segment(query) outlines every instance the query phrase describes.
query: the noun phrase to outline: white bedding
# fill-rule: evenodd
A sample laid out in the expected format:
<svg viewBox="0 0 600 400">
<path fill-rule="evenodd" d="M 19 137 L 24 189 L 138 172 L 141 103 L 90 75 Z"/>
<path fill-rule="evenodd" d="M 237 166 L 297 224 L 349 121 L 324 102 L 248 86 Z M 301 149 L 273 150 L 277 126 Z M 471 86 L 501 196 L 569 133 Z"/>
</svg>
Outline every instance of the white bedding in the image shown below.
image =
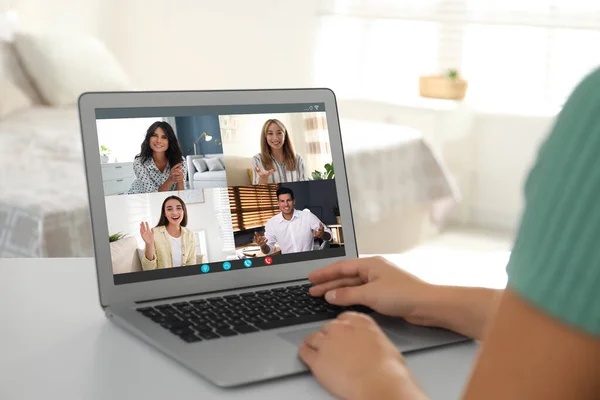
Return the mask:
<svg viewBox="0 0 600 400">
<path fill-rule="evenodd" d="M 52 256 L 63 257 L 92 255 L 91 230 L 78 115 L 76 108 L 60 109 L 44 107 L 34 107 L 14 114 L 0 121 L 0 217 L 0 256 Z"/>
</svg>

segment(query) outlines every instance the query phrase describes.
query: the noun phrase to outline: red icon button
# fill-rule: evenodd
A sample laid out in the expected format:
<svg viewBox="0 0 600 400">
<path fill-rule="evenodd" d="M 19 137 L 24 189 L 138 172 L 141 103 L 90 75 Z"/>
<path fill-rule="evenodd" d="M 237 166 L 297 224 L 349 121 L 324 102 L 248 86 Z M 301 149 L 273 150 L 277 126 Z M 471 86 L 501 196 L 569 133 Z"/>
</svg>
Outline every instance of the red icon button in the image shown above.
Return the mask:
<svg viewBox="0 0 600 400">
<path fill-rule="evenodd" d="M 266 265 L 270 265 L 274 262 L 273 261 L 271 257 L 266 257 L 264 260 L 264 261 Z"/>
</svg>

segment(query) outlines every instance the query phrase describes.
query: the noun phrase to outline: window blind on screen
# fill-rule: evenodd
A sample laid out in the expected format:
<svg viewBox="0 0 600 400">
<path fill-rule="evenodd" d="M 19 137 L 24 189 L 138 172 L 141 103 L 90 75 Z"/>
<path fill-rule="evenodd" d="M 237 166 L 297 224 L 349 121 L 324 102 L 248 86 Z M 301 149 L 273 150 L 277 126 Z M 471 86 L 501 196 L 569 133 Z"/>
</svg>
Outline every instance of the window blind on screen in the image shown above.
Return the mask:
<svg viewBox="0 0 600 400">
<path fill-rule="evenodd" d="M 316 38 L 314 73 L 316 84 L 331 87 L 341 98 L 359 98 L 380 101 L 399 102 L 414 101 L 418 96 L 418 76 L 443 71 L 449 68 L 458 68 L 469 82 L 468 100 L 479 108 L 498 110 L 554 109 L 562 105 L 574 86 L 588 73 L 600 64 L 600 52 L 596 50 L 600 39 L 600 3 L 587 0 L 332 0 L 322 4 Z"/>
<path fill-rule="evenodd" d="M 213 194 L 214 210 L 216 214 L 217 220 L 221 228 L 221 234 L 223 238 L 223 252 L 228 252 L 235 249 L 235 245 L 232 226 L 232 218 L 229 207 L 229 197 L 228 190 L 224 188 L 213 188 L 211 190 Z"/>
<path fill-rule="evenodd" d="M 276 192 L 280 185 L 259 185 L 255 186 L 228 187 L 229 199 L 229 206 L 231 211 L 233 232 L 235 232 L 260 227 L 265 225 L 269 219 L 280 212 L 277 202 Z"/>
</svg>

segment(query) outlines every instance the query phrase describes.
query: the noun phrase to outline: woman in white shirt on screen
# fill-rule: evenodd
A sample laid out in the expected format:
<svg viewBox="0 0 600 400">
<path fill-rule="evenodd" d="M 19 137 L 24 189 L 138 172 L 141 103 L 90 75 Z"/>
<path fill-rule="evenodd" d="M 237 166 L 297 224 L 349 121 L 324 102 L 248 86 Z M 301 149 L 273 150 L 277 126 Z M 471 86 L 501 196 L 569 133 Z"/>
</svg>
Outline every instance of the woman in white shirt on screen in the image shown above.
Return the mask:
<svg viewBox="0 0 600 400">
<path fill-rule="evenodd" d="M 269 119 L 264 124 L 261 131 L 261 152 L 255 155 L 252 160 L 253 182 L 254 185 L 261 184 L 302 181 L 307 180 L 304 162 L 303 158 L 295 152 L 294 147 L 288 132 L 284 124 L 280 121 L 276 119 Z"/>
<path fill-rule="evenodd" d="M 148 270 L 192 265 L 196 264 L 196 245 L 193 232 L 185 227 L 187 224 L 187 210 L 185 204 L 182 199 L 176 196 L 169 196 L 163 202 L 159 221 L 155 228 L 150 228 L 147 222 L 144 221 L 140 223 L 140 234 L 145 243 L 144 256 L 142 260 L 142 264 L 143 270 Z"/>
</svg>

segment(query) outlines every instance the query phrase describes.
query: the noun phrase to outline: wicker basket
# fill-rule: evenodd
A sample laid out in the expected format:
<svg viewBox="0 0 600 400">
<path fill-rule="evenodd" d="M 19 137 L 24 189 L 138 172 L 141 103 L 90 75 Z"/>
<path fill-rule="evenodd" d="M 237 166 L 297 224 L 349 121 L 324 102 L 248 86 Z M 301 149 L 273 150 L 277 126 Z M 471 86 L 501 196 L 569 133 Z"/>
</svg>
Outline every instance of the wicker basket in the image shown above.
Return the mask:
<svg viewBox="0 0 600 400">
<path fill-rule="evenodd" d="M 434 76 L 421 76 L 419 79 L 419 84 L 420 96 L 430 98 L 446 99 L 459 100 L 463 100 L 466 94 L 468 83 L 467 81 L 459 78 L 454 80 L 444 76 Z"/>
</svg>

